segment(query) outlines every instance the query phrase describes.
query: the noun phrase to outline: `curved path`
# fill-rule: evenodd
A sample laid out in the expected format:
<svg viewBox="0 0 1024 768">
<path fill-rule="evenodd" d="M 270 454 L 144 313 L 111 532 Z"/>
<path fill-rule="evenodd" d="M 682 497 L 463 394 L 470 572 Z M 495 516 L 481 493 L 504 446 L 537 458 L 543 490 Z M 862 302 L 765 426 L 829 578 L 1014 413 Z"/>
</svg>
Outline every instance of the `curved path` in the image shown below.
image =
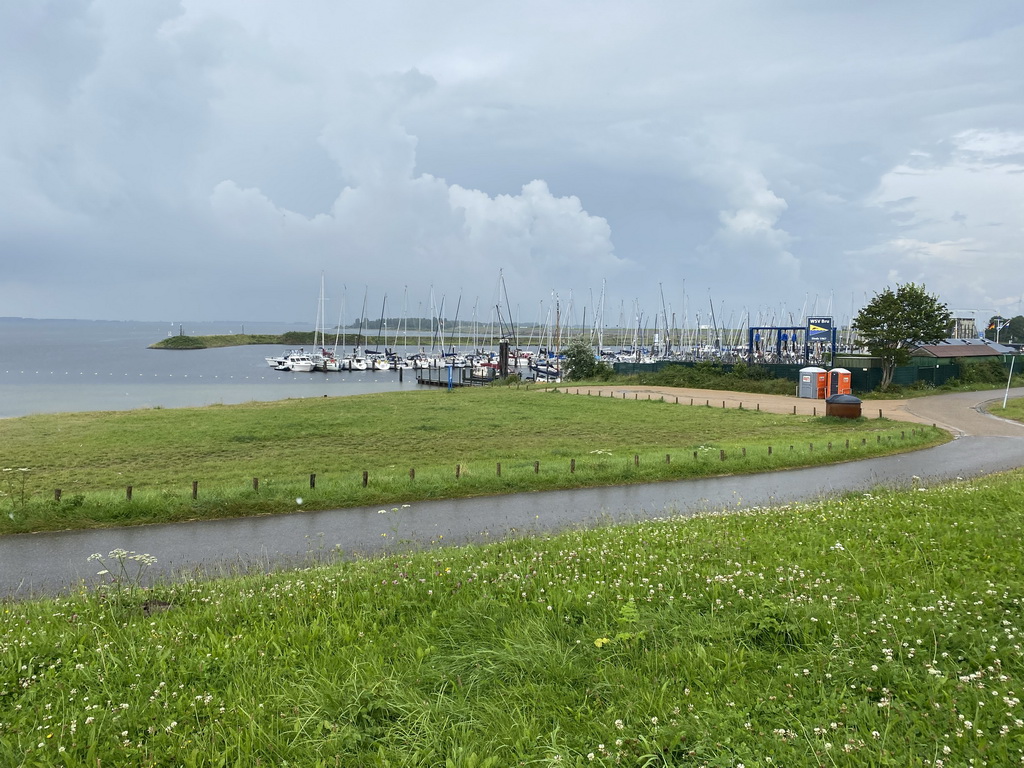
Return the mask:
<svg viewBox="0 0 1024 768">
<path fill-rule="evenodd" d="M 970 477 L 1024 466 L 1024 425 L 984 413 L 986 404 L 1001 404 L 1002 390 L 936 396 L 907 401 L 865 401 L 865 416 L 876 408 L 888 418 L 937 424 L 951 431 L 958 439 L 937 447 L 908 454 L 757 475 L 739 475 L 641 485 L 521 494 L 483 498 L 424 502 L 395 510 L 373 507 L 237 519 L 0 537 L 0 597 L 25 597 L 63 592 L 79 583 L 96 581 L 96 564 L 87 561 L 90 554 L 120 548 L 158 557 L 152 575 L 172 575 L 199 569 L 206 573 L 301 564 L 336 551 L 348 554 L 379 554 L 412 548 L 485 541 L 525 533 L 552 531 L 574 526 L 720 509 L 738 509 L 814 499 L 838 493 Z M 666 388 L 590 387 L 590 394 L 638 399 L 679 398 L 680 403 L 721 405 L 781 412 L 823 410 L 824 403 L 787 397 Z M 1024 387 L 1010 391 L 1011 397 L 1024 397 Z"/>
</svg>

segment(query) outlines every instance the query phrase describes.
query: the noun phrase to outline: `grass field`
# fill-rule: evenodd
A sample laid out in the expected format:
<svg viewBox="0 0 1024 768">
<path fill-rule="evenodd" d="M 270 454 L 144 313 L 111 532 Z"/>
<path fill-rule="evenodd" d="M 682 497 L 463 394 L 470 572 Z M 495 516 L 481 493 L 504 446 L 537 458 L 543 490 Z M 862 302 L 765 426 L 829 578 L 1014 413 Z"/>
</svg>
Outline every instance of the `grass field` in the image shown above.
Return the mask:
<svg viewBox="0 0 1024 768">
<path fill-rule="evenodd" d="M 0 533 L 222 517 L 294 510 L 297 496 L 309 510 L 560 488 L 631 483 L 758 471 L 863 458 L 933 445 L 949 438 L 934 428 L 882 420 L 845 420 L 583 396 L 496 386 L 447 392 L 436 390 L 198 408 L 42 415 L 0 421 Z"/>
<path fill-rule="evenodd" d="M 1012 399 L 1007 401 L 1006 408 L 1002 409 L 1002 403 L 995 404 L 988 409 L 990 413 L 1000 417 L 1024 422 L 1024 399 Z"/>
<path fill-rule="evenodd" d="M 792 768 L 828 766 L 1011 766 L 1024 761 L 1024 655 L 1022 647 L 1024 472 L 956 485 L 850 496 L 821 503 L 685 519 L 676 518 L 216 581 L 187 581 L 141 590 L 127 577 L 103 590 L 48 600 L 3 604 L 0 619 L 0 764 L 7 766 L 440 766 L 462 768 L 517 766 L 662 766 Z M 117 553 L 104 557 L 116 574 Z"/>
</svg>

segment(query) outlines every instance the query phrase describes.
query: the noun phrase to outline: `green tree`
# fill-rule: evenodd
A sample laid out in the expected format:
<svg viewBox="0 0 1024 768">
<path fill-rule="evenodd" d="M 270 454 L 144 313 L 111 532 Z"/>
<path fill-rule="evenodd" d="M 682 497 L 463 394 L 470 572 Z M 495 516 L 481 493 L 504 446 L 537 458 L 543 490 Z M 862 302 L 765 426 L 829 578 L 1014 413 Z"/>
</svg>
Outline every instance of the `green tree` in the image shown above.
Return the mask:
<svg viewBox="0 0 1024 768">
<path fill-rule="evenodd" d="M 593 347 L 580 336 L 571 340 L 563 350 L 564 360 L 562 365 L 563 371 L 563 378 L 568 381 L 577 381 L 587 379 L 598 379 L 607 378 L 612 372 L 611 366 L 596 359 Z"/>
<path fill-rule="evenodd" d="M 932 295 L 927 293 L 924 286 L 908 283 L 897 286 L 895 291 L 888 287 L 872 299 L 852 321 L 861 341 L 873 356 L 881 357 L 883 374 L 880 389 L 885 390 L 891 383 L 895 367 L 909 362 L 910 352 L 916 345 L 936 343 L 948 337 L 951 330 L 952 317 L 946 305 Z"/>
<path fill-rule="evenodd" d="M 998 339 L 999 343 L 1005 344 L 1014 341 L 1018 342 L 1024 338 L 1024 316 L 1019 315 L 1010 319 L 997 315 L 990 318 L 984 333 L 985 338 L 992 340 Z"/>
</svg>

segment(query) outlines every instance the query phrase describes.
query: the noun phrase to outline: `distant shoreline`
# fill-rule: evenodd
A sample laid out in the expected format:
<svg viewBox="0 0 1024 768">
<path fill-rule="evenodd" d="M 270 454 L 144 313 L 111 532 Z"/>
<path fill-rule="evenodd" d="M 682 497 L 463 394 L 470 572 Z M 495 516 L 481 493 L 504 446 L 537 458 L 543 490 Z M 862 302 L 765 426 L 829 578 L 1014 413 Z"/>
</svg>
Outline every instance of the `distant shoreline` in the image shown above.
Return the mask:
<svg viewBox="0 0 1024 768">
<path fill-rule="evenodd" d="M 281 334 L 242 334 L 197 336 L 173 335 L 152 344 L 147 348 L 154 349 L 187 350 L 256 345 L 281 345 L 293 347 L 314 347 L 316 334 L 312 332 L 291 331 Z M 376 336 L 362 336 L 358 334 L 344 336 L 344 346 L 362 347 L 371 346 L 388 346 L 391 342 Z M 435 339 L 429 336 L 412 336 L 402 338 L 402 344 L 408 346 L 417 346 L 432 345 Z M 321 343 L 321 346 L 335 346 Z"/>
</svg>

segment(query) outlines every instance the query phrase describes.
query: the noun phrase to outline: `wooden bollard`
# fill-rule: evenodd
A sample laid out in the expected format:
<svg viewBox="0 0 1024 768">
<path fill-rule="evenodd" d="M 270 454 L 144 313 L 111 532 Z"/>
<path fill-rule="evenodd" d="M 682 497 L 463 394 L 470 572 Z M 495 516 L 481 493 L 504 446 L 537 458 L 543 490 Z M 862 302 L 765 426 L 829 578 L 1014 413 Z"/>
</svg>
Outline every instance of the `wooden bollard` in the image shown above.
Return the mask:
<svg viewBox="0 0 1024 768">
<path fill-rule="evenodd" d="M 198 481 L 194 480 L 192 483 L 192 500 L 196 500 L 198 496 Z"/>
<path fill-rule="evenodd" d="M 665 460 L 666 464 L 670 464 L 671 462 L 671 456 L 670 454 L 666 454 Z"/>
<path fill-rule="evenodd" d="M 724 399 L 722 402 L 722 408 L 725 409 L 726 407 L 726 402 Z"/>
<path fill-rule="evenodd" d="M 362 486 L 367 488 L 368 484 L 368 471 L 364 470 L 362 473 Z"/>
<path fill-rule="evenodd" d="M 866 445 L 866 438 L 862 438 L 862 445 Z"/>
<path fill-rule="evenodd" d="M 133 490 L 133 486 L 129 485 L 126 488 L 126 500 L 131 502 L 132 498 Z"/>
<path fill-rule="evenodd" d="M 501 475 L 501 463 L 499 462 L 497 463 L 496 464 L 496 476 L 500 477 Z"/>
<path fill-rule="evenodd" d="M 410 468 L 409 472 L 409 476 L 410 480 L 415 480 L 415 468 Z"/>
<path fill-rule="evenodd" d="M 796 415 L 797 411 L 797 407 L 795 406 L 793 406 L 793 415 Z"/>
<path fill-rule="evenodd" d="M 679 399 L 678 396 L 675 396 L 675 404 L 677 404 L 679 403 Z"/>
<path fill-rule="evenodd" d="M 742 410 L 743 408 L 743 404 L 744 403 L 740 402 L 738 408 L 738 409 Z"/>
<path fill-rule="evenodd" d="M 62 491 L 60 488 L 54 490 L 54 500 L 59 503 L 61 501 Z"/>
<path fill-rule="evenodd" d="M 693 406 L 694 402 L 694 398 L 691 397 L 690 400 L 690 405 Z"/>
<path fill-rule="evenodd" d="M 827 450 L 830 451 L 832 450 L 832 443 L 830 440 L 827 444 Z"/>
<path fill-rule="evenodd" d="M 310 489 L 315 489 L 316 485 L 316 473 L 311 473 L 309 477 L 309 485 Z"/>
<path fill-rule="evenodd" d="M 651 395 L 649 392 L 647 400 L 650 401 L 651 399 Z"/>
<path fill-rule="evenodd" d="M 623 392 L 622 395 L 622 399 L 626 399 L 626 392 Z"/>
<path fill-rule="evenodd" d="M 639 455 L 635 454 L 634 457 L 634 466 L 638 467 L 640 462 L 639 457 Z"/>
<path fill-rule="evenodd" d="M 816 417 L 816 405 L 812 410 L 812 415 Z"/>
<path fill-rule="evenodd" d="M 905 432 L 903 431 L 901 431 L 901 439 L 905 439 Z"/>
<path fill-rule="evenodd" d="M 882 413 L 882 409 L 879 409 L 878 413 L 879 413 L 878 419 L 879 417 L 879 419 L 883 418 Z"/>
<path fill-rule="evenodd" d="M 849 441 L 848 437 L 845 441 L 845 448 L 848 449 L 849 449 Z"/>
<path fill-rule="evenodd" d="M 254 492 L 258 492 L 259 490 L 259 481 L 258 477 L 253 477 L 252 480 L 252 487 Z"/>
<path fill-rule="evenodd" d="M 706 399 L 706 407 L 710 407 L 710 404 L 709 399 Z"/>
<path fill-rule="evenodd" d="M 772 446 L 768 446 L 768 455 L 771 456 L 773 452 L 773 450 Z"/>
<path fill-rule="evenodd" d="M 744 447 L 742 447 L 742 456 L 745 457 L 746 457 L 746 448 Z"/>
<path fill-rule="evenodd" d="M 535 460 L 534 464 L 534 468 L 535 474 L 539 474 L 539 470 L 540 462 Z"/>
<path fill-rule="evenodd" d="M 756 409 L 759 413 L 760 409 L 760 403 L 757 403 L 756 405 Z"/>
<path fill-rule="evenodd" d="M 576 463 L 575 459 L 571 459 L 570 464 L 570 473 L 575 473 Z"/>
<path fill-rule="evenodd" d="M 634 395 L 634 399 L 637 400 L 638 400 L 638 393 L 635 393 Z"/>
<path fill-rule="evenodd" d="M 694 451 L 693 454 L 693 458 L 696 460 L 698 457 L 698 451 Z"/>
<path fill-rule="evenodd" d="M 461 465 L 457 463 L 455 470 L 455 477 L 458 481 L 461 475 Z"/>
<path fill-rule="evenodd" d="M 812 452 L 813 454 L 814 448 L 813 443 L 809 443 L 809 452 Z"/>
<path fill-rule="evenodd" d="M 721 461 L 725 461 L 726 457 L 726 453 L 724 450 L 720 450 L 720 459 Z"/>
</svg>

